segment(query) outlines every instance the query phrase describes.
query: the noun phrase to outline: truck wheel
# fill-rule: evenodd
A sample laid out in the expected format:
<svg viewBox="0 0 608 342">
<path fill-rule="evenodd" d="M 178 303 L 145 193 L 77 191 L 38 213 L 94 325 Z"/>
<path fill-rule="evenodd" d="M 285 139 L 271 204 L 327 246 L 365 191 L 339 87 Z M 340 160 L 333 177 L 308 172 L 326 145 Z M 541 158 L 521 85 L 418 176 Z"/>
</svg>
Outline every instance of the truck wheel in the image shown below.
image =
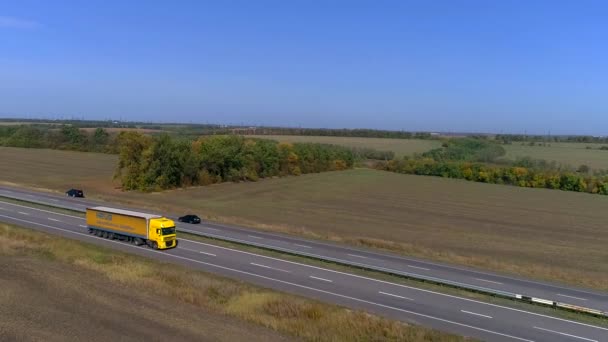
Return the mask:
<svg viewBox="0 0 608 342">
<path fill-rule="evenodd" d="M 107 238 L 111 240 L 113 240 L 115 238 L 115 234 L 113 233 L 108 233 L 108 234 Z"/>
<path fill-rule="evenodd" d="M 156 241 L 153 241 L 151 245 L 151 246 L 154 250 L 158 250 L 158 245 Z"/>
</svg>

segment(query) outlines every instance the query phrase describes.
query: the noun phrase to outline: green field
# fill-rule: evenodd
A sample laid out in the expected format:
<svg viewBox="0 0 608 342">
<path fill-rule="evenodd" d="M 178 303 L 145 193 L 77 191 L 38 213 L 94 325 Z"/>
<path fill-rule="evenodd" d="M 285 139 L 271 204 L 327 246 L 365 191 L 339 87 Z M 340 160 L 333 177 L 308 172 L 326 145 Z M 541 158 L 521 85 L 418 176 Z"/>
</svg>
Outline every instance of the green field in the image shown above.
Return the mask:
<svg viewBox="0 0 608 342">
<path fill-rule="evenodd" d="M 371 148 L 383 151 L 393 151 L 398 156 L 412 155 L 415 153 L 422 153 L 440 146 L 440 142 L 436 140 L 404 139 L 367 138 L 349 137 L 336 137 L 314 136 L 290 136 L 268 135 L 258 135 L 253 137 L 277 140 L 281 142 L 305 142 L 331 144 L 351 147 L 364 148 Z"/>
<path fill-rule="evenodd" d="M 569 143 L 550 143 L 549 146 L 522 146 L 521 143 L 514 143 L 511 145 L 503 145 L 507 152 L 506 159 L 513 159 L 524 157 L 530 157 L 536 159 L 542 159 L 550 161 L 555 161 L 561 164 L 577 167 L 583 164 L 587 165 L 593 169 L 608 169 L 608 151 L 598 149 L 602 146 L 608 146 L 601 144 Z M 587 149 L 588 146 L 593 149 Z"/>
<path fill-rule="evenodd" d="M 264 180 L 256 183 L 230 183 L 151 194 L 120 192 L 111 181 L 116 156 L 71 152 L 0 148 L 2 184 L 20 184 L 62 192 L 73 186 L 83 187 L 88 197 L 112 201 L 174 213 L 195 212 L 208 219 L 353 244 L 387 249 L 405 254 L 538 278 L 548 279 L 608 290 L 608 264 L 605 259 L 608 242 L 608 197 L 587 194 L 484 184 L 441 178 L 404 175 L 365 169 Z"/>
</svg>

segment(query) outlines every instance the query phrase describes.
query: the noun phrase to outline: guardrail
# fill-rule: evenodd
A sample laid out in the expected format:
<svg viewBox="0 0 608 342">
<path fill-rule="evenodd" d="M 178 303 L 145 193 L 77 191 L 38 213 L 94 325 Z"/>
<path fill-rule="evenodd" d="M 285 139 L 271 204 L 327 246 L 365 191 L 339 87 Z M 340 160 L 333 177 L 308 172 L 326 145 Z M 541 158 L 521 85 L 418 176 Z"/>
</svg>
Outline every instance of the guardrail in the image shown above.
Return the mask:
<svg viewBox="0 0 608 342">
<path fill-rule="evenodd" d="M 429 276 L 371 265 L 363 264 L 352 261 L 284 248 L 277 246 L 273 246 L 258 242 L 245 240 L 209 233 L 178 228 L 178 231 L 182 231 L 191 234 L 224 241 L 271 250 L 293 255 L 301 256 L 314 259 L 383 273 L 445 286 L 481 293 L 488 295 L 501 297 L 556 308 L 592 315 L 597 317 L 608 318 L 608 312 L 603 311 L 534 297 L 467 284 Z M 69 206 L 58 203 L 52 203 L 31 198 L 26 199 L 15 196 L 14 197 L 0 194 L 0 197 L 8 198 L 53 207 L 79 212 L 85 212 L 81 210 Z"/>
</svg>

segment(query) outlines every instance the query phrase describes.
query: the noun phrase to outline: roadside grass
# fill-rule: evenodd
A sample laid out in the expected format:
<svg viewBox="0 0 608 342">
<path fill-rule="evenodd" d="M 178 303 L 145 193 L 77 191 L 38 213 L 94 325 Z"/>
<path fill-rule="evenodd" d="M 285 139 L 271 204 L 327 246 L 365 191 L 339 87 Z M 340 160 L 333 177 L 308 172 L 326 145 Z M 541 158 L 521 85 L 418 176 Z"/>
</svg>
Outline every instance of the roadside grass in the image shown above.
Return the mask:
<svg viewBox="0 0 608 342">
<path fill-rule="evenodd" d="M 278 135 L 247 135 L 247 137 L 252 137 L 264 139 L 271 139 L 276 141 L 293 143 L 298 142 L 304 142 L 330 144 L 360 148 L 370 148 L 382 151 L 393 151 L 397 157 L 410 156 L 416 153 L 422 153 L 441 146 L 441 142 L 437 140 L 409 139 L 370 138 L 350 137 L 336 137 L 314 136 L 300 136 Z"/>
<path fill-rule="evenodd" d="M 240 282 L 166 263 L 157 262 L 141 257 L 113 251 L 108 249 L 6 224 L 0 224 L 0 255 L 15 256 L 33 256 L 60 263 L 65 263 L 98 273 L 123 286 L 172 298 L 224 315 L 231 316 L 269 328 L 279 332 L 310 341 L 463 341 L 467 339 L 421 327 L 383 318 L 360 311 L 355 311 L 295 296 L 260 288 Z"/>
<path fill-rule="evenodd" d="M 507 153 L 505 158 L 513 160 L 523 157 L 529 157 L 535 159 L 541 159 L 549 161 L 555 161 L 561 164 L 571 166 L 576 168 L 581 165 L 585 164 L 592 169 L 608 169 L 608 151 L 598 149 L 607 144 L 582 143 L 550 143 L 544 146 L 540 145 L 531 146 L 527 145 L 522 146 L 518 141 L 510 145 L 503 145 Z"/>
<path fill-rule="evenodd" d="M 366 169 L 361 169 L 264 180 L 253 183 L 230 183 L 153 193 L 121 192 L 111 180 L 116 160 L 114 156 L 88 153 L 0 148 L 0 156 L 4 162 L 0 164 L 1 184 L 36 188 L 63 193 L 68 188 L 81 186 L 89 198 L 177 215 L 193 213 L 212 221 L 365 247 L 454 264 L 608 291 L 608 266 L 605 247 L 608 243 L 608 197 L 552 190 L 523 188 L 468 182 L 459 180 L 398 174 Z"/>
</svg>

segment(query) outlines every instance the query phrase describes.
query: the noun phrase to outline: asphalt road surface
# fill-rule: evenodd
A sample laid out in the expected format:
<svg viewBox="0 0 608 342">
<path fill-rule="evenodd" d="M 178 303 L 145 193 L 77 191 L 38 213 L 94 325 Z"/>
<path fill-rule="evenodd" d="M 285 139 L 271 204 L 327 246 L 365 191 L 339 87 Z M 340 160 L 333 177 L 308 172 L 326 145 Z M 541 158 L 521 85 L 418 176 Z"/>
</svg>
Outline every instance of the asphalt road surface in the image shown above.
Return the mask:
<svg viewBox="0 0 608 342">
<path fill-rule="evenodd" d="M 334 261 L 344 261 L 366 267 L 381 268 L 388 272 L 405 273 L 435 278 L 439 280 L 455 282 L 463 285 L 539 298 L 608 312 L 608 293 L 565 285 L 555 284 L 476 270 L 464 267 L 426 261 L 419 259 L 378 252 L 367 249 L 351 247 L 279 234 L 262 232 L 240 227 L 205 222 L 196 225 L 177 223 L 178 230 L 204 234 L 212 237 L 227 238 L 257 245 Z M 76 210 L 83 211 L 89 206 L 109 204 L 79 198 L 75 198 L 15 188 L 0 187 L 0 196 L 4 196 Z M 141 209 L 111 205 L 115 207 L 141 211 Z M 162 215 L 176 219 L 178 215 L 170 215 L 164 213 Z"/>
<path fill-rule="evenodd" d="M 73 239 L 85 241 L 167 262 L 171 262 L 249 282 L 265 287 L 313 298 L 357 309 L 361 309 L 384 316 L 488 341 L 569 341 L 608 342 L 608 329 L 591 325 L 445 294 L 308 265 L 180 238 L 179 248 L 163 251 L 158 251 L 113 240 L 109 240 L 89 235 L 83 218 L 22 205 L 0 202 L 0 221 L 28 227 Z"/>
</svg>

